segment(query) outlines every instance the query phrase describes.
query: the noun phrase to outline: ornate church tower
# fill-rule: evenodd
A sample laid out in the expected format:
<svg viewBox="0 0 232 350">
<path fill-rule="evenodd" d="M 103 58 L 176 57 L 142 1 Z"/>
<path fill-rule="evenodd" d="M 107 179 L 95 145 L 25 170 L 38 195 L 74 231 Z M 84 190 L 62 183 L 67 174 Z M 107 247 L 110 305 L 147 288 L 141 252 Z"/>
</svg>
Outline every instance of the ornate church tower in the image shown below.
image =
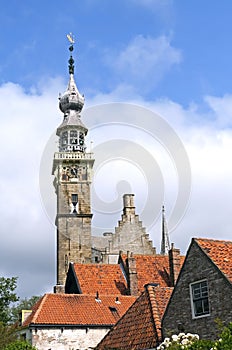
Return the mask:
<svg viewBox="0 0 232 350">
<path fill-rule="evenodd" d="M 59 138 L 59 151 L 54 154 L 53 166 L 54 184 L 57 197 L 57 214 L 56 218 L 57 234 L 57 284 L 55 288 L 55 292 L 63 292 L 69 262 L 79 262 L 84 263 L 91 262 L 91 223 L 92 217 L 90 201 L 90 189 L 92 178 L 92 169 L 94 161 L 91 153 L 86 153 L 85 137 L 87 134 L 88 130 L 82 122 L 80 114 L 84 104 L 84 97 L 79 92 L 75 83 L 74 76 L 74 60 L 72 56 L 73 46 L 74 42 L 72 37 L 68 36 L 70 42 L 69 77 L 69 81 L 67 89 L 65 93 L 59 97 L 59 106 L 64 115 L 63 120 L 56 133 Z"/>
</svg>

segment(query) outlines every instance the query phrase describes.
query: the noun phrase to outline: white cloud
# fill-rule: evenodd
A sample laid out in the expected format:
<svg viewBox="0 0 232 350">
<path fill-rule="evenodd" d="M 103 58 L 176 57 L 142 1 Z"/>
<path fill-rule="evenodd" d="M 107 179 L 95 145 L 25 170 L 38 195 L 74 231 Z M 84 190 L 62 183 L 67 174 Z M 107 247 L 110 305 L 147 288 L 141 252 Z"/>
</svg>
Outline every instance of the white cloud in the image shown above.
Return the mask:
<svg viewBox="0 0 232 350">
<path fill-rule="evenodd" d="M 47 220 L 40 201 L 39 186 L 39 171 L 40 159 L 45 145 L 50 134 L 61 120 L 56 104 L 59 89 L 63 91 L 64 87 L 60 79 L 46 80 L 45 86 L 42 82 L 37 93 L 28 94 L 17 84 L 9 83 L 2 85 L 0 90 L 1 129 L 0 134 L 1 162 L 0 184 L 1 196 L 0 204 L 1 216 L 1 223 L 0 274 L 19 276 L 19 294 L 28 295 L 42 292 L 54 270 L 54 229 Z"/>
<path fill-rule="evenodd" d="M 207 96 L 206 95 L 205 100 L 214 113 L 215 120 L 216 124 L 219 124 L 221 128 L 222 127 L 231 127 L 232 125 L 232 95 L 227 94 L 222 97 L 211 96 Z"/>
<path fill-rule="evenodd" d="M 21 295 L 28 296 L 42 293 L 53 286 L 55 282 L 55 228 L 46 217 L 40 201 L 39 184 L 39 171 L 40 159 L 47 141 L 60 123 L 62 116 L 58 109 L 57 93 L 64 90 L 65 86 L 58 78 L 40 86 L 39 93 L 36 88 L 33 94 L 27 94 L 20 86 L 10 83 L 0 86 L 1 131 L 0 143 L 1 151 L 1 179 L 0 183 L 1 197 L 0 203 L 1 217 L 0 274 L 19 276 L 19 291 Z M 218 97 L 207 96 L 206 100 L 209 107 L 207 115 L 199 112 L 198 106 L 186 108 L 174 102 L 167 99 L 152 102 L 143 100 L 138 94 L 134 99 L 132 91 L 130 102 L 136 102 L 162 115 L 182 139 L 188 153 L 192 170 L 192 193 L 189 207 L 182 221 L 175 231 L 171 232 L 171 239 L 184 252 L 192 236 L 203 236 L 226 239 L 231 239 L 231 219 L 232 215 L 230 203 L 232 196 L 231 180 L 232 176 L 232 165 L 230 161 L 232 145 L 232 131 L 229 127 L 229 119 L 232 108 L 232 100 L 230 96 Z M 168 184 L 166 189 L 167 211 L 167 218 L 169 218 L 175 195 L 173 188 L 176 184 L 173 173 L 169 174 L 164 173 L 164 179 Z M 122 87 L 108 95 L 97 95 L 93 100 L 89 100 L 87 104 L 110 102 L 115 98 L 121 98 Z M 160 224 L 158 221 L 150 233 L 159 252 L 160 232 Z M 144 194 L 139 194 L 144 189 L 139 187 L 135 192 L 135 201 L 144 200 Z M 138 135 L 136 140 L 134 131 L 128 137 L 132 136 L 135 142 L 141 143 L 142 135 Z M 143 141 L 143 146 L 149 150 L 149 137 Z M 157 161 L 162 172 L 163 165 L 158 156 L 162 153 L 157 153 Z M 106 133 L 102 137 L 102 142 L 111 136 Z M 136 206 L 141 209 L 141 203 L 136 202 Z M 117 226 L 116 220 L 111 227 Z M 52 178 L 48 173 L 48 182 Z M 112 192 L 115 197 L 114 187 Z"/>
<path fill-rule="evenodd" d="M 116 70 L 118 78 L 127 85 L 133 85 L 138 92 L 142 91 L 142 93 L 154 86 L 160 81 L 174 64 L 179 64 L 183 58 L 180 50 L 175 48 L 171 45 L 171 39 L 164 35 L 155 38 L 138 35 L 131 41 L 125 49 L 118 53 L 110 54 L 106 57 L 108 63 Z"/>
</svg>

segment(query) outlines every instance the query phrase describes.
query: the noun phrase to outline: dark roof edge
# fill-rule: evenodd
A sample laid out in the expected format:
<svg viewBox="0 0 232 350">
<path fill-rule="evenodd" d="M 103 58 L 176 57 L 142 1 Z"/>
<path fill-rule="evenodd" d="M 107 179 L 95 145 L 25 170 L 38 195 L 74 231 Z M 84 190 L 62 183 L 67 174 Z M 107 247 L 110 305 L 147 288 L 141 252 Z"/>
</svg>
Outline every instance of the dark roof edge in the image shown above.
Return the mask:
<svg viewBox="0 0 232 350">
<path fill-rule="evenodd" d="M 106 327 L 112 328 L 114 325 L 114 323 L 110 324 L 84 324 L 86 325 L 80 324 L 55 324 L 37 323 L 39 324 L 33 323 L 31 323 L 27 326 L 23 328 L 30 328 L 28 329 L 37 328 L 74 328 L 78 328 L 76 327 L 82 328 L 86 328 L 91 327 L 93 328 Z"/>
</svg>

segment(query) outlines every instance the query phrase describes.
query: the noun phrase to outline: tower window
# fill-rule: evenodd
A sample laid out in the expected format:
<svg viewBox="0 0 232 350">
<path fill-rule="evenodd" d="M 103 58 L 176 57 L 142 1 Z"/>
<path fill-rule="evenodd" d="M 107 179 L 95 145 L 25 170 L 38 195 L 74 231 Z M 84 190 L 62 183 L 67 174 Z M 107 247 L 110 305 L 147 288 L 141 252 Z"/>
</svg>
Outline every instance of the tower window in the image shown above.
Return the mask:
<svg viewBox="0 0 232 350">
<path fill-rule="evenodd" d="M 73 213 L 77 213 L 76 207 L 78 202 L 78 195 L 76 194 L 72 194 L 71 197 L 73 208 Z"/>
<path fill-rule="evenodd" d="M 83 132 L 80 132 L 79 135 L 79 143 L 82 147 L 84 144 L 84 136 Z"/>
<path fill-rule="evenodd" d="M 64 147 L 68 144 L 68 135 L 67 131 L 65 132 L 63 132 L 61 138 L 61 146 Z"/>
<path fill-rule="evenodd" d="M 73 145 L 77 144 L 77 131 L 75 130 L 71 130 L 70 133 L 70 143 Z"/>
</svg>

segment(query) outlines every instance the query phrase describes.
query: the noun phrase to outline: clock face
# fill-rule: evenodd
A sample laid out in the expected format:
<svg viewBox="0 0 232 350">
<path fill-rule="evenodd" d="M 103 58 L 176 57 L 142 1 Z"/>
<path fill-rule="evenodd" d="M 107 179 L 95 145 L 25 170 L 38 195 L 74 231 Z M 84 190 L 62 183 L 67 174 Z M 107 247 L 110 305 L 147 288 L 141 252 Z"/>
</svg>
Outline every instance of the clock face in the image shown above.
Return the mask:
<svg viewBox="0 0 232 350">
<path fill-rule="evenodd" d="M 68 181 L 72 181 L 76 180 L 81 181 L 86 181 L 88 177 L 87 174 L 87 167 L 85 166 L 70 166 L 66 165 L 68 166 L 63 166 L 61 169 L 61 180 L 66 182 Z"/>
<path fill-rule="evenodd" d="M 70 172 L 73 177 L 77 177 L 78 172 L 78 168 L 76 167 L 72 167 L 70 170 Z"/>
</svg>

